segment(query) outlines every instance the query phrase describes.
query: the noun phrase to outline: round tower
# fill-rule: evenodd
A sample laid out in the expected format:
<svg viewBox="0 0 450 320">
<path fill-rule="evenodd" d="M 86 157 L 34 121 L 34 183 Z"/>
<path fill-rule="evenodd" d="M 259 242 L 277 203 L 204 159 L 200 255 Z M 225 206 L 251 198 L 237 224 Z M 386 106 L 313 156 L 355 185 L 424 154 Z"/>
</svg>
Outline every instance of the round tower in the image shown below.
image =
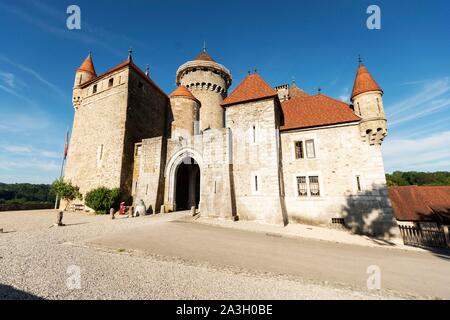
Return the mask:
<svg viewBox="0 0 450 320">
<path fill-rule="evenodd" d="M 378 144 L 381 145 L 387 134 L 387 122 L 382 99 L 383 91 L 373 78 L 363 63 L 360 60 L 351 98 L 353 104 L 355 113 L 362 118 L 360 125 L 361 135 L 363 139 L 372 145 Z"/>
<path fill-rule="evenodd" d="M 93 62 L 91 52 L 76 71 L 75 75 L 75 79 L 73 91 L 73 104 L 76 109 L 81 102 L 82 97 L 81 96 L 81 90 L 80 86 L 85 83 L 97 77 Z"/>
<path fill-rule="evenodd" d="M 222 65 L 215 62 L 204 49 L 203 52 L 195 59 L 184 64 L 177 70 L 176 79 L 177 85 L 184 85 L 200 102 L 200 110 L 199 125 L 201 131 L 209 128 L 224 128 L 224 111 L 221 105 L 223 99 L 227 96 L 228 90 L 232 82 L 232 77 L 230 71 Z"/>
<path fill-rule="evenodd" d="M 182 137 L 191 136 L 198 133 L 198 126 L 200 103 L 188 89 L 185 86 L 181 85 L 170 95 L 170 103 L 172 112 L 171 135 L 172 137 Z"/>
</svg>

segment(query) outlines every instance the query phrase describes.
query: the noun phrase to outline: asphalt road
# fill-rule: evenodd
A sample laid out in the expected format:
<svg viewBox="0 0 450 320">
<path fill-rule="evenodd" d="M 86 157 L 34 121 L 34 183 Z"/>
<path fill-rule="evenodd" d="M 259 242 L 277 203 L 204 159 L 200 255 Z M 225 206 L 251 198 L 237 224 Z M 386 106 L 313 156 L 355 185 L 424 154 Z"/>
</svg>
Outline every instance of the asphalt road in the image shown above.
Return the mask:
<svg viewBox="0 0 450 320">
<path fill-rule="evenodd" d="M 450 256 L 431 252 L 418 252 L 392 249 L 374 248 L 312 240 L 280 237 L 268 234 L 223 228 L 183 221 L 172 221 L 143 227 L 88 241 L 93 244 L 115 249 L 137 250 L 145 253 L 178 258 L 189 261 L 206 262 L 216 266 L 228 266 L 253 271 L 280 274 L 316 281 L 327 281 L 331 284 L 341 284 L 348 285 L 360 290 L 367 290 L 368 266 L 378 266 L 381 271 L 381 289 L 427 298 L 441 298 L 450 299 Z"/>
</svg>

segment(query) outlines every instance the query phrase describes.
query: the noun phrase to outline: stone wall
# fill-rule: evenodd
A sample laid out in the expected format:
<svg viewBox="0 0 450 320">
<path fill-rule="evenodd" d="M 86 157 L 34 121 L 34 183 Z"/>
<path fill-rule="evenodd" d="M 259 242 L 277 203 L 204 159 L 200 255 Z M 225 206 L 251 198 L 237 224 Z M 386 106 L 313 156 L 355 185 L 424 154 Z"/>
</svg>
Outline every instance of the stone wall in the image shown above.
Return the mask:
<svg viewBox="0 0 450 320">
<path fill-rule="evenodd" d="M 131 195 L 135 144 L 140 142 L 144 139 L 165 136 L 165 133 L 167 125 L 166 120 L 169 100 L 166 95 L 159 91 L 138 73 L 131 69 L 129 75 L 129 80 L 128 102 L 125 137 L 123 149 L 124 149 L 121 173 L 121 186 L 123 194 L 129 198 Z"/>
<path fill-rule="evenodd" d="M 71 181 L 80 187 L 80 191 L 85 195 L 88 191 L 101 186 L 112 188 L 121 186 L 121 175 L 128 95 L 128 69 L 122 69 L 101 80 L 91 84 L 81 90 L 81 99 L 80 104 L 76 106 L 65 175 L 65 179 Z M 114 79 L 113 87 L 109 87 L 109 79 Z M 97 93 L 93 92 L 96 85 Z"/>
<path fill-rule="evenodd" d="M 281 133 L 286 206 L 290 222 L 302 222 L 320 224 L 331 224 L 331 218 L 344 218 L 349 226 L 360 227 L 369 232 L 379 228 L 379 225 L 392 220 L 392 212 L 387 194 L 385 174 L 380 145 L 370 145 L 361 141 L 358 123 L 308 130 L 300 130 Z M 313 176 L 319 176 L 320 196 L 299 196 L 296 178 L 300 176 L 308 177 Z M 295 159 L 295 142 L 309 140 L 314 139 L 316 157 L 312 159 Z"/>
<path fill-rule="evenodd" d="M 278 126 L 279 122 L 278 107 L 274 98 L 252 102 L 233 105 L 226 108 L 227 127 L 231 129 L 233 146 L 232 159 L 237 214 L 240 219 L 255 220 L 272 223 L 284 223 L 285 215 L 282 195 L 280 163 Z"/>
<path fill-rule="evenodd" d="M 198 70 L 196 71 L 192 71 L 184 75 L 181 80 L 181 84 L 187 87 L 197 99 L 201 102 L 200 113 L 200 130 L 203 130 L 207 128 L 224 128 L 224 111 L 221 105 L 228 89 L 225 79 L 222 78 L 220 74 L 215 73 L 210 70 L 202 71 L 204 70 Z"/>
<path fill-rule="evenodd" d="M 142 199 L 151 212 L 159 212 L 164 200 L 164 174 L 166 159 L 166 150 L 167 142 L 165 137 L 156 137 L 156 138 L 144 139 L 140 145 L 141 149 L 140 154 L 135 156 L 140 158 L 135 162 L 139 162 L 139 173 L 134 174 L 135 178 L 133 185 L 133 194 L 134 202 L 137 203 Z"/>
<path fill-rule="evenodd" d="M 165 135 L 166 126 L 166 113 L 168 105 L 168 98 L 134 70 L 129 68 L 123 68 L 86 86 L 75 89 L 80 97 L 75 105 L 75 115 L 65 175 L 65 179 L 71 181 L 80 187 L 80 191 L 84 194 L 92 189 L 102 186 L 110 188 L 121 188 L 125 200 L 130 200 L 132 186 L 134 153 L 135 144 L 146 138 Z"/>
<path fill-rule="evenodd" d="M 200 211 L 203 216 L 218 217 L 228 219 L 232 219 L 236 216 L 235 197 L 233 169 L 233 165 L 231 160 L 232 152 L 232 138 L 230 129 L 207 130 L 203 134 L 203 159 L 201 176 L 202 187 L 201 194 Z"/>
<path fill-rule="evenodd" d="M 180 136 L 185 137 L 194 135 L 195 131 L 193 126 L 198 124 L 199 116 L 199 103 L 192 99 L 184 97 L 171 97 L 170 100 L 170 104 L 172 117 L 171 122 L 171 131 L 170 136 L 175 138 Z"/>
</svg>

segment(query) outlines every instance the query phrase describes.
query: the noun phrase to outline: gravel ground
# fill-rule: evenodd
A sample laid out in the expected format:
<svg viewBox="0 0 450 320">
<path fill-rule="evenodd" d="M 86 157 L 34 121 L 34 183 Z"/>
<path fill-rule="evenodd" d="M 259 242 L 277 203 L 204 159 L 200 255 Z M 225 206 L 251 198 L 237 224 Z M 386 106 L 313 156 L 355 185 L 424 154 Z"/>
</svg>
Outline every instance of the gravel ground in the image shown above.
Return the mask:
<svg viewBox="0 0 450 320">
<path fill-rule="evenodd" d="M 0 213 L 0 226 L 6 233 L 0 234 L 0 299 L 31 299 L 35 298 L 54 299 L 250 299 L 393 299 L 406 298 L 389 292 L 356 291 L 344 286 L 337 287 L 324 283 L 313 283 L 296 278 L 256 273 L 249 270 L 239 270 L 231 268 L 222 268 L 198 262 L 189 262 L 163 257 L 145 256 L 119 248 L 115 250 L 85 246 L 84 241 L 97 237 L 142 226 L 146 224 L 163 223 L 186 215 L 180 213 L 161 216 L 126 219 L 122 218 L 112 221 L 106 216 L 98 216 L 81 213 L 66 213 L 64 219 L 66 227 L 50 227 L 56 220 L 55 211 L 33 211 Z M 67 286 L 68 270 L 69 266 L 78 266 L 81 271 L 81 289 L 69 290 Z"/>
</svg>

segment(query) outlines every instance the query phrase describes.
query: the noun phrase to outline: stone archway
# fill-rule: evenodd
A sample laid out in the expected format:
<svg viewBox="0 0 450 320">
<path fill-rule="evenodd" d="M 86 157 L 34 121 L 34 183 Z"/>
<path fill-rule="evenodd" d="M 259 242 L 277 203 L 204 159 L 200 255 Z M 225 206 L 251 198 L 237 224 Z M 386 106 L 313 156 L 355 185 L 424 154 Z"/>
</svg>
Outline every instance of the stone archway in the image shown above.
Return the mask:
<svg viewBox="0 0 450 320">
<path fill-rule="evenodd" d="M 172 211 L 184 209 L 190 209 L 190 205 L 196 206 L 198 208 L 200 207 L 201 197 L 201 183 L 202 158 L 199 152 L 190 148 L 185 148 L 173 154 L 166 167 L 165 176 L 166 180 L 165 195 L 165 202 L 166 210 Z M 179 197 L 178 202 L 181 201 L 181 205 L 177 204 L 177 196 Z M 185 203 L 185 197 L 188 200 Z"/>
<path fill-rule="evenodd" d="M 195 161 L 195 160 L 189 157 L 184 159 L 178 166 L 176 171 L 174 191 L 174 196 L 175 204 L 174 209 L 178 211 L 184 210 L 188 210 L 192 207 L 199 208 L 200 194 L 200 170 L 199 166 Z"/>
</svg>

